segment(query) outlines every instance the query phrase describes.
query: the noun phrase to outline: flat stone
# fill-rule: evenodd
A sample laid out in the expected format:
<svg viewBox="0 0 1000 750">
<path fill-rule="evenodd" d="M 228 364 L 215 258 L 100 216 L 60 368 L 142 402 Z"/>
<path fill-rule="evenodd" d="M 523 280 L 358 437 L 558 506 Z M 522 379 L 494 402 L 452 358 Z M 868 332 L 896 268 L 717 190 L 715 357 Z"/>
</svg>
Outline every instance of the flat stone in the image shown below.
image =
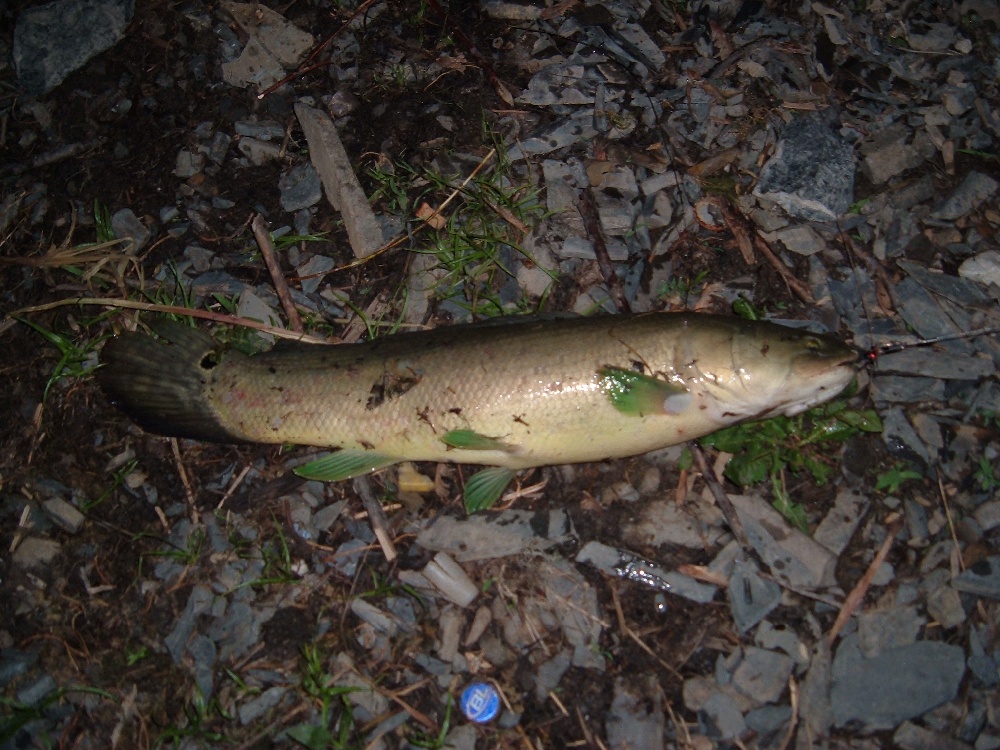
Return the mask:
<svg viewBox="0 0 1000 750">
<path fill-rule="evenodd" d="M 508 510 L 492 514 L 481 514 L 463 518 L 440 515 L 423 524 L 417 533 L 416 543 L 428 550 L 446 552 L 459 562 L 484 560 L 529 553 L 538 553 L 570 540 L 570 533 L 565 523 L 565 512 L 560 510 L 534 512 L 518 510 Z"/>
<path fill-rule="evenodd" d="M 917 458 L 925 464 L 931 463 L 932 459 L 927 448 L 907 419 L 903 409 L 899 407 L 894 407 L 882 415 L 883 429 L 882 437 L 891 453 L 898 456 L 906 452 Z"/>
<path fill-rule="evenodd" d="M 917 716 L 955 697 L 965 669 L 963 649 L 942 642 L 920 641 L 907 646 L 886 649 L 873 658 L 865 658 L 860 649 L 857 635 L 852 634 L 842 640 L 833 663 L 831 702 L 836 725 L 871 731 L 893 728 L 903 721 Z"/>
<path fill-rule="evenodd" d="M 280 202 L 282 207 L 285 211 L 292 212 L 315 205 L 322 199 L 323 192 L 318 172 L 312 164 L 307 163 L 294 166 L 282 174 L 279 180 Z"/>
<path fill-rule="evenodd" d="M 956 590 L 987 598 L 1000 600 L 1000 555 L 995 555 L 977 562 L 954 578 L 952 584 Z"/>
<path fill-rule="evenodd" d="M 901 174 L 922 164 L 925 159 L 918 149 L 902 140 L 871 150 L 865 157 L 861 169 L 862 173 L 875 185 L 880 185 Z"/>
<path fill-rule="evenodd" d="M 911 645 L 917 641 L 917 637 L 926 620 L 918 612 L 915 606 L 895 605 L 863 612 L 858 618 L 858 646 L 866 657 L 876 657 L 885 650 Z"/>
<path fill-rule="evenodd" d="M 443 746 L 455 750 L 475 750 L 477 741 L 479 734 L 475 726 L 470 723 L 457 725 L 447 733 Z"/>
<path fill-rule="evenodd" d="M 1000 252 L 993 250 L 987 250 L 963 261 L 958 270 L 959 276 L 981 284 L 991 284 L 1000 286 Z"/>
<path fill-rule="evenodd" d="M 978 380 L 995 373 L 996 367 L 990 359 L 982 356 L 953 354 L 945 356 L 931 348 L 912 348 L 879 356 L 877 364 L 880 373 L 911 375 L 948 380 Z"/>
<path fill-rule="evenodd" d="M 17 692 L 16 697 L 18 702 L 31 707 L 37 706 L 43 700 L 57 689 L 57 684 L 52 676 L 48 674 L 43 674 L 22 687 Z"/>
<path fill-rule="evenodd" d="M 732 685 L 759 704 L 774 702 L 780 697 L 786 686 L 794 665 L 793 659 L 786 655 L 773 651 L 751 646 L 744 649 L 744 657 L 732 675 Z"/>
<path fill-rule="evenodd" d="M 887 404 L 914 403 L 943 400 L 945 395 L 945 384 L 942 380 L 934 378 L 907 376 L 878 375 L 872 380 L 871 392 L 873 400 L 881 406 Z"/>
<path fill-rule="evenodd" d="M 813 533 L 813 539 L 838 557 L 850 541 L 870 504 L 870 500 L 859 492 L 851 490 L 841 490 L 837 495 L 834 501 L 833 507 L 827 514 Z"/>
<path fill-rule="evenodd" d="M 60 497 L 51 497 L 43 503 L 42 507 L 44 511 L 54 523 L 71 534 L 75 534 L 80 531 L 85 521 L 85 516 L 74 506 Z"/>
<path fill-rule="evenodd" d="M 811 114 L 796 118 L 785 127 L 773 156 L 763 167 L 754 194 L 775 201 L 791 215 L 810 220 L 831 221 L 848 209 L 853 202 L 854 190 L 855 158 L 853 147 L 835 131 L 834 124 L 822 114 Z"/>
<path fill-rule="evenodd" d="M 1000 182 L 989 176 L 979 172 L 970 172 L 965 178 L 940 205 L 932 211 L 931 217 L 940 220 L 951 221 L 966 215 L 976 209 L 992 197 L 1000 187 Z"/>
<path fill-rule="evenodd" d="M 737 629 L 741 634 L 745 633 L 762 620 L 781 603 L 781 587 L 773 581 L 761 577 L 755 566 L 738 558 L 730 576 L 727 591 L 731 612 Z"/>
<path fill-rule="evenodd" d="M 836 559 L 832 553 L 814 540 L 793 527 L 768 503 L 758 496 L 742 495 L 732 495 L 731 500 L 738 513 L 751 544 L 774 576 L 789 583 L 796 588 L 814 589 L 831 585 L 834 581 L 833 573 Z"/>
<path fill-rule="evenodd" d="M 176 664 L 181 663 L 189 639 L 194 631 L 197 618 L 208 611 L 215 598 L 210 588 L 202 584 L 196 584 L 192 589 L 182 615 L 175 621 L 173 630 L 164 639 L 164 643 Z"/>
<path fill-rule="evenodd" d="M 133 15 L 135 0 L 58 0 L 46 4 L 29 7 L 20 12 L 15 25 L 12 52 L 20 86 L 29 94 L 42 95 L 52 90 L 74 71 L 79 69 L 91 59 L 111 47 L 121 38 Z"/>
<path fill-rule="evenodd" d="M 335 126 L 327 115 L 316 109 L 297 102 L 294 109 L 305 134 L 309 147 L 311 161 L 318 171 L 329 202 L 342 216 L 351 246 L 357 258 L 364 258 L 378 250 L 384 242 L 382 230 L 352 167 Z"/>
<path fill-rule="evenodd" d="M 994 499 L 981 503 L 975 510 L 973 514 L 976 520 L 984 531 L 990 531 L 1000 526 L 1000 499 Z"/>
<path fill-rule="evenodd" d="M 24 674 L 38 661 L 38 651 L 23 651 L 13 648 L 2 648 L 0 652 L 0 688 L 4 688 L 14 679 Z"/>
<path fill-rule="evenodd" d="M 801 685 L 799 710 L 804 725 L 810 729 L 813 736 L 826 736 L 833 723 L 833 711 L 830 699 L 830 686 L 832 678 L 831 652 L 823 639 L 813 649 L 809 669 Z"/>
<path fill-rule="evenodd" d="M 956 627 L 965 621 L 966 616 L 959 593 L 952 587 L 948 585 L 937 585 L 926 594 L 926 604 L 928 613 L 942 628 L 949 628 Z"/>
<path fill-rule="evenodd" d="M 730 740 L 740 736 L 746 729 L 746 723 L 737 703 L 731 696 L 722 692 L 715 692 L 706 700 L 702 710 L 703 719 L 708 727 L 708 735 L 724 740 Z"/>
<path fill-rule="evenodd" d="M 131 209 L 123 208 L 113 214 L 111 218 L 111 226 L 116 238 L 131 240 L 133 253 L 145 247 L 151 236 L 150 231 Z"/>
<path fill-rule="evenodd" d="M 656 677 L 652 675 L 631 675 L 615 679 L 612 701 L 605 723 L 609 746 L 615 750 L 664 750 L 665 719 L 663 710 L 664 694 Z"/>
<path fill-rule="evenodd" d="M 780 242 L 786 249 L 799 255 L 807 256 L 815 254 L 824 249 L 825 245 L 820 235 L 807 225 L 794 225 L 772 232 L 764 233 L 764 237 L 769 243 Z"/>
<path fill-rule="evenodd" d="M 240 139 L 237 145 L 240 152 L 247 158 L 251 165 L 256 166 L 260 166 L 272 161 L 277 160 L 281 158 L 281 150 L 280 145 L 249 137 Z"/>
<path fill-rule="evenodd" d="M 223 2 L 223 6 L 233 17 L 242 30 L 260 43 L 278 62 L 284 68 L 291 68 L 297 65 L 314 44 L 314 37 L 288 21 L 284 16 L 265 6 L 255 3 Z"/>
<path fill-rule="evenodd" d="M 251 700 L 239 706 L 238 713 L 240 723 L 245 726 L 254 722 L 263 717 L 268 711 L 276 706 L 288 691 L 287 687 L 273 686 Z"/>
<path fill-rule="evenodd" d="M 509 152 L 509 158 L 513 161 L 523 160 L 531 155 L 546 154 L 578 143 L 592 140 L 597 136 L 597 132 L 593 125 L 593 120 L 592 116 L 581 115 L 560 121 L 539 134 L 528 138 L 511 148 Z"/>
<path fill-rule="evenodd" d="M 330 257 L 323 255 L 314 255 L 307 262 L 302 264 L 296 268 L 296 274 L 302 279 L 301 284 L 302 291 L 307 294 L 315 293 L 318 289 L 320 284 L 323 280 L 323 274 L 331 270 L 335 267 L 335 261 Z"/>
<path fill-rule="evenodd" d="M 916 725 L 908 721 L 902 723 L 894 733 L 892 737 L 893 742 L 902 750 L 970 750 L 970 746 L 961 741 Z"/>
<path fill-rule="evenodd" d="M 42 568 L 50 564 L 61 550 L 61 546 L 57 541 L 45 538 L 35 537 L 28 537 L 22 540 L 13 554 L 12 560 L 14 564 L 23 568 L 34 569 Z"/>
<path fill-rule="evenodd" d="M 538 666 L 534 676 L 535 684 L 535 695 L 540 704 L 548 699 L 549 693 L 557 687 L 563 675 L 571 664 L 572 651 L 568 649 L 563 649 L 552 658 Z"/>
<path fill-rule="evenodd" d="M 552 214 L 575 213 L 579 199 L 579 190 L 587 184 L 587 178 L 582 164 L 575 160 L 567 162 L 553 160 L 549 159 L 542 162 L 542 173 L 546 189 L 546 206 Z"/>
<path fill-rule="evenodd" d="M 681 507 L 671 500 L 650 501 L 639 510 L 638 519 L 624 524 L 623 536 L 628 543 L 638 549 L 645 546 L 672 545 L 700 549 L 715 543 L 723 532 L 717 524 L 721 516 L 716 509 L 707 506 Z"/>
</svg>

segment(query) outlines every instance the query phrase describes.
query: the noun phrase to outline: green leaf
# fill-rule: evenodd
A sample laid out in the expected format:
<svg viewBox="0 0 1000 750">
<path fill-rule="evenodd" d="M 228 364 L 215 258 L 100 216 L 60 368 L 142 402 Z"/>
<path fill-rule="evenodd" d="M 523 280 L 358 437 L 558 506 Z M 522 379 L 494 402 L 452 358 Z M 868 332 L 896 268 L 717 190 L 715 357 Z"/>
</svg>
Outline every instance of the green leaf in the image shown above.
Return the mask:
<svg viewBox="0 0 1000 750">
<path fill-rule="evenodd" d="M 494 505 L 515 475 L 513 470 L 502 467 L 491 467 L 482 470 L 470 477 L 465 486 L 464 500 L 467 513 L 471 514 L 488 508 Z"/>
<path fill-rule="evenodd" d="M 372 451 L 358 450 L 340 450 L 321 457 L 294 469 L 295 474 L 306 479 L 322 481 L 338 481 L 364 475 L 397 463 L 400 459 Z"/>
<path fill-rule="evenodd" d="M 333 740 L 332 734 L 325 728 L 320 726 L 303 723 L 290 728 L 287 732 L 287 735 L 300 744 L 311 750 L 325 750 L 330 747 Z"/>
<path fill-rule="evenodd" d="M 863 411 L 846 411 L 837 415 L 838 419 L 864 432 L 875 433 L 879 433 L 883 431 L 883 425 L 880 418 L 874 410 L 865 410 Z"/>
<path fill-rule="evenodd" d="M 473 430 L 461 429 L 448 431 L 439 439 L 451 448 L 466 450 L 491 450 L 510 451 L 510 446 L 498 438 L 483 435 Z"/>
<path fill-rule="evenodd" d="M 702 444 L 727 453 L 739 453 L 750 438 L 750 433 L 745 429 L 748 425 L 738 425 L 720 430 L 701 439 Z"/>
<path fill-rule="evenodd" d="M 771 462 L 764 457 L 752 458 L 737 454 L 727 465 L 724 472 L 726 477 L 739 486 L 749 486 L 762 481 L 768 477 Z"/>
<path fill-rule="evenodd" d="M 733 302 L 732 307 L 734 314 L 741 318 L 752 321 L 759 321 L 762 317 L 762 313 L 742 294 Z"/>
</svg>

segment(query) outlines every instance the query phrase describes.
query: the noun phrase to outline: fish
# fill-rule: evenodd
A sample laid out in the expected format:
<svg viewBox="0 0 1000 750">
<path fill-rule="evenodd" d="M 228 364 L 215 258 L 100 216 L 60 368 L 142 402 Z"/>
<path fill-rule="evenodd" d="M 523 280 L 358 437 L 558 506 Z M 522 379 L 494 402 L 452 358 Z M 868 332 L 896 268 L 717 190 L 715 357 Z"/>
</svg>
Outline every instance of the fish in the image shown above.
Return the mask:
<svg viewBox="0 0 1000 750">
<path fill-rule="evenodd" d="M 266 353 L 249 356 L 221 345 L 206 332 L 176 323 L 151 326 L 161 336 L 124 332 L 103 347 L 97 380 L 109 399 L 147 432 L 214 442 L 289 444 L 333 449 L 294 470 L 299 476 L 326 481 L 350 479 L 408 460 L 485 465 L 464 483 L 466 508 L 484 508 L 497 500 L 518 470 L 549 465 L 599 461 L 633 456 L 697 438 L 739 422 L 800 413 L 837 395 L 851 382 L 858 353 L 837 339 L 768 322 L 697 313 L 652 313 L 542 319 L 526 316 L 505 324 L 485 322 L 390 335 L 355 344 L 323 345 L 282 340 Z"/>
</svg>

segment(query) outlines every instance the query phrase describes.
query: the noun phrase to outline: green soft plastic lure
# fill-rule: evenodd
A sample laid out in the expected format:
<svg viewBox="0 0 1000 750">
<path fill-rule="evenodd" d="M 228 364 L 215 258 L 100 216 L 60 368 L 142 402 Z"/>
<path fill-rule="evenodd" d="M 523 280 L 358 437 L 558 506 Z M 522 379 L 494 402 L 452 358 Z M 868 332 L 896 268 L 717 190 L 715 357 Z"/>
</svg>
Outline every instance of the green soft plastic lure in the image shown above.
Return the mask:
<svg viewBox="0 0 1000 750">
<path fill-rule="evenodd" d="M 834 339 L 765 322 L 690 313 L 647 314 L 541 320 L 526 317 L 507 324 L 474 324 L 390 336 L 365 343 L 329 346 L 282 342 L 265 354 L 250 357 L 218 345 L 208 334 L 177 325 L 156 327 L 164 338 L 125 333 L 105 345 L 98 379 L 109 397 L 145 429 L 161 434 L 222 442 L 291 443 L 335 450 L 295 470 L 304 477 L 333 481 L 369 473 L 401 461 L 447 461 L 488 466 L 465 483 L 466 505 L 471 511 L 493 504 L 518 469 L 631 456 L 696 438 L 742 420 L 796 414 L 837 395 L 851 381 L 856 352 Z"/>
</svg>

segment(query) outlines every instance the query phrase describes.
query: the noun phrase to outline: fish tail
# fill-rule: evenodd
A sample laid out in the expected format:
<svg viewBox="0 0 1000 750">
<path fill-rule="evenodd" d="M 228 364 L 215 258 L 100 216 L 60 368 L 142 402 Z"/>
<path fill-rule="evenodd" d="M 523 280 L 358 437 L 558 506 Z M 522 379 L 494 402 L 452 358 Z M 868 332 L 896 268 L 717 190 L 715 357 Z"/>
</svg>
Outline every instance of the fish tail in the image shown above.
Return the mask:
<svg viewBox="0 0 1000 750">
<path fill-rule="evenodd" d="M 103 348 L 97 381 L 110 400 L 145 430 L 163 435 L 219 442 L 238 442 L 244 439 L 226 429 L 207 397 L 210 371 L 221 359 L 220 345 L 206 333 L 174 322 L 160 321 L 151 326 L 164 340 L 140 333 L 125 333 L 109 341 Z"/>
</svg>

